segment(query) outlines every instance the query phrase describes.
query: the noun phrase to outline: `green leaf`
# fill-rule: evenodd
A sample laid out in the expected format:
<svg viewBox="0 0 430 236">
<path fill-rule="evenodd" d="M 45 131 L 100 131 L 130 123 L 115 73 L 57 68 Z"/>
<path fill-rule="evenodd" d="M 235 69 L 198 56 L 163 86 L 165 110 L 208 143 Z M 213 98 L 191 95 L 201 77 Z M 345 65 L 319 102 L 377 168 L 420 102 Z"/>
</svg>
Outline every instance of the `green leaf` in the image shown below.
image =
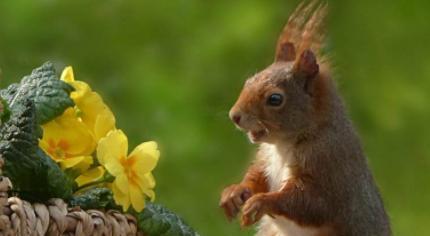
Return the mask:
<svg viewBox="0 0 430 236">
<path fill-rule="evenodd" d="M 110 189 L 99 187 L 95 187 L 97 188 L 92 188 L 75 196 L 73 196 L 69 202 L 69 206 L 74 207 L 74 206 L 78 206 L 82 208 L 83 209 L 100 209 L 109 208 L 107 209 L 117 208 L 114 203 L 113 196 L 113 195 Z"/>
<path fill-rule="evenodd" d="M 5 165 L 3 169 L 5 175 L 10 178 L 13 184 L 13 190 L 26 200 L 35 201 L 43 201 L 53 197 L 57 197 L 67 199 L 71 197 L 72 193 L 73 180 L 69 179 L 54 161 L 41 150 L 38 145 L 38 141 L 42 136 L 42 130 L 38 124 L 36 118 L 36 112 L 34 103 L 28 100 L 16 104 L 10 118 L 0 129 L 0 153 L 5 161 Z"/>
<path fill-rule="evenodd" d="M 160 205 L 149 202 L 147 202 L 144 210 L 140 213 L 138 213 L 137 217 L 139 229 L 143 231 L 145 235 L 152 236 L 198 236 L 198 234 L 177 215 L 169 210 Z"/>
<path fill-rule="evenodd" d="M 23 78 L 20 83 L 12 84 L 7 88 L 0 91 L 0 95 L 7 101 L 12 109 L 13 110 L 16 105 L 27 100 L 32 100 L 35 104 L 37 116 L 39 124 L 43 124 L 62 114 L 66 108 L 75 105 L 69 96 L 69 93 L 73 91 L 73 87 L 57 78 L 56 72 L 52 63 L 48 62 L 33 70 L 31 74 Z"/>
</svg>

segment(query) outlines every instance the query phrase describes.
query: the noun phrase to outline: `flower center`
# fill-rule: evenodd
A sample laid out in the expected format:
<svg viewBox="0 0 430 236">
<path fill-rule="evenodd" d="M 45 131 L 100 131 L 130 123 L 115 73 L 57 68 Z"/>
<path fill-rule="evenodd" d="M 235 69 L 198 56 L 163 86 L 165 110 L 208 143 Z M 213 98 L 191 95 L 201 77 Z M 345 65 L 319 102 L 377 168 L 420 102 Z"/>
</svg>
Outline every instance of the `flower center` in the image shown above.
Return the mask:
<svg viewBox="0 0 430 236">
<path fill-rule="evenodd" d="M 128 158 L 127 158 L 123 156 L 120 158 L 120 162 L 124 169 L 125 173 L 127 176 L 129 183 L 134 184 L 136 184 L 137 179 L 137 175 L 134 169 L 135 159 L 131 156 Z"/>
<path fill-rule="evenodd" d="M 67 151 L 69 148 L 69 144 L 66 140 L 60 139 L 57 143 L 55 140 L 51 139 L 49 139 L 48 142 L 49 146 L 47 152 L 48 150 L 48 153 L 58 159 L 63 159 L 68 157 L 67 152 Z"/>
</svg>

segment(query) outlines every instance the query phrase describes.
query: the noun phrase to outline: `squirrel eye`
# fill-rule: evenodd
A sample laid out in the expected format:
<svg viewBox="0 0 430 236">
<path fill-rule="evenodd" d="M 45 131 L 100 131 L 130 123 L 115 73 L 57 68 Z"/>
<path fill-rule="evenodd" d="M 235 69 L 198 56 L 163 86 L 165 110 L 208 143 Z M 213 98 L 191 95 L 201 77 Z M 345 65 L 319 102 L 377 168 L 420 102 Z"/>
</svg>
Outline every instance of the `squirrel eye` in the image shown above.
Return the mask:
<svg viewBox="0 0 430 236">
<path fill-rule="evenodd" d="M 271 106 L 277 106 L 281 105 L 283 101 L 283 97 L 282 95 L 278 93 L 273 93 L 275 94 L 272 94 L 268 97 L 267 104 Z"/>
</svg>

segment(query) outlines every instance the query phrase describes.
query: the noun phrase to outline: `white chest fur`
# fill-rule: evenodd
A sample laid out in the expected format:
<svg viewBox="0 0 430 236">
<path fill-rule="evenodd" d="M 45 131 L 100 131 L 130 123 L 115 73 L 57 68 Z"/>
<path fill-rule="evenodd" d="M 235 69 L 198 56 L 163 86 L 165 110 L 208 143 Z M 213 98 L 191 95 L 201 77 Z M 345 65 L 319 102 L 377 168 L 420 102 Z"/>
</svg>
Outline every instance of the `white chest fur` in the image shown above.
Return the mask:
<svg viewBox="0 0 430 236">
<path fill-rule="evenodd" d="M 263 154 L 263 158 L 265 159 L 265 172 L 269 182 L 270 191 L 279 191 L 283 187 L 285 183 L 291 176 L 290 166 L 293 164 L 294 160 L 292 149 L 284 148 L 280 149 L 274 145 L 268 144 L 262 144 L 260 148 Z"/>
<path fill-rule="evenodd" d="M 280 191 L 291 176 L 291 171 L 290 167 L 295 164 L 295 159 L 293 149 L 285 147 L 281 149 L 272 144 L 261 144 L 260 148 L 262 152 L 262 157 L 265 161 L 265 172 L 268 179 L 270 190 L 272 192 Z M 282 216 L 276 216 L 273 218 L 266 216 L 262 218 L 257 236 L 312 236 L 318 234 L 318 229 L 314 228 L 302 227 L 298 225 L 294 222 Z"/>
</svg>

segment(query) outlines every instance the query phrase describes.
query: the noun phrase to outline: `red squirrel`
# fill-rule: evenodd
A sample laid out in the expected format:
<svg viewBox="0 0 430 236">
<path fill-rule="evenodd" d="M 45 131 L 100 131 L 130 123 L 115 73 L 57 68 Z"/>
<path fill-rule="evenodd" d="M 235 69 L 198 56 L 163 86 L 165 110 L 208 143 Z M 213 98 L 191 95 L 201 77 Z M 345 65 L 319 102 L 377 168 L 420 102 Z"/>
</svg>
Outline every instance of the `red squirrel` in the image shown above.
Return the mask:
<svg viewBox="0 0 430 236">
<path fill-rule="evenodd" d="M 316 1 L 300 4 L 290 17 L 278 40 L 274 63 L 247 80 L 237 101 L 228 114 L 237 127 L 246 133 L 252 143 L 260 144 L 255 160 L 240 183 L 229 186 L 221 194 L 220 205 L 229 219 L 233 218 L 241 211 L 241 223 L 244 227 L 259 223 L 257 236 L 306 236 L 310 235 L 351 236 L 382 236 L 391 235 L 390 224 L 377 187 L 370 171 L 358 137 L 347 115 L 342 101 L 331 78 L 329 60 L 320 52 L 324 39 L 324 19 L 327 14 L 327 4 L 321 4 Z"/>
</svg>

